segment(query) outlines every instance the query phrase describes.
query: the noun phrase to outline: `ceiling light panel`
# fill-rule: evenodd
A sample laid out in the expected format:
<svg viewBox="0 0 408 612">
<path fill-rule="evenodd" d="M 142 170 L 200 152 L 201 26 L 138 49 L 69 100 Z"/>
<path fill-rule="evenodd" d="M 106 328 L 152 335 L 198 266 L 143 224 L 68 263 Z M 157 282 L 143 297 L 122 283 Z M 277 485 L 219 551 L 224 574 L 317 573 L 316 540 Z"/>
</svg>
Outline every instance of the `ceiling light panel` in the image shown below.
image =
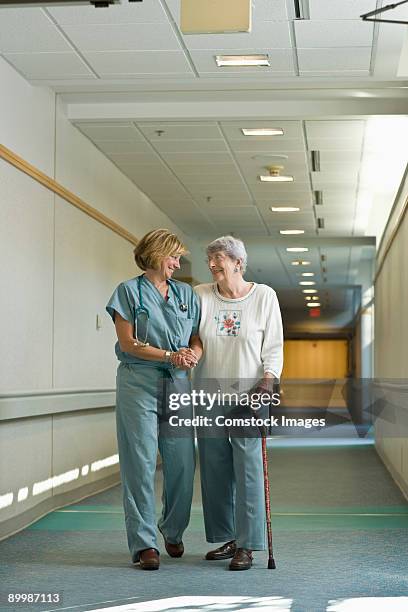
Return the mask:
<svg viewBox="0 0 408 612">
<path fill-rule="evenodd" d="M 197 71 L 200 76 L 210 76 L 216 78 L 229 78 L 233 79 L 237 77 L 248 76 L 249 78 L 258 77 L 263 73 L 267 73 L 271 76 L 294 76 L 293 59 L 292 53 L 290 49 L 262 50 L 255 55 L 263 54 L 268 56 L 270 60 L 270 66 L 228 66 L 218 67 L 215 60 L 214 41 L 212 40 L 212 50 L 191 50 L 190 55 Z M 229 51 L 222 50 L 222 54 L 229 55 L 237 55 L 252 54 L 252 50 L 246 53 L 246 48 L 239 48 Z M 257 49 L 256 43 L 251 49 Z M 195 38 L 202 38 L 198 36 Z M 220 45 L 218 38 L 217 41 Z"/>
<path fill-rule="evenodd" d="M 299 207 L 281 206 L 271 206 L 270 208 L 271 212 L 276 213 L 288 213 L 299 212 L 300 208 Z"/>
<path fill-rule="evenodd" d="M 297 121 L 277 120 L 273 121 L 267 120 L 259 121 L 261 120 L 252 121 L 221 121 L 221 127 L 223 132 L 229 141 L 233 141 L 237 139 L 247 141 L 248 139 L 242 132 L 242 128 L 257 129 L 271 128 L 272 129 L 277 127 L 282 129 L 284 133 L 282 137 L 277 139 L 271 136 L 271 141 L 277 140 L 280 146 L 288 140 L 295 139 L 302 141 L 303 136 L 302 125 L 302 121 Z M 254 137 L 249 140 L 253 143 L 255 141 L 255 137 Z M 261 140 L 265 138 L 264 136 Z"/>
<path fill-rule="evenodd" d="M 286 230 L 279 230 L 279 233 L 282 235 L 300 235 L 305 233 L 305 231 L 304 230 L 296 229 L 288 229 Z"/>
<path fill-rule="evenodd" d="M 259 136 L 263 137 L 268 136 L 280 136 L 284 134 L 283 128 L 242 128 L 242 133 L 246 136 Z"/>
<path fill-rule="evenodd" d="M 261 54 L 257 55 L 215 55 L 215 61 L 218 67 L 250 67 L 256 66 L 261 67 L 270 66 L 269 57 L 267 54 Z"/>
</svg>

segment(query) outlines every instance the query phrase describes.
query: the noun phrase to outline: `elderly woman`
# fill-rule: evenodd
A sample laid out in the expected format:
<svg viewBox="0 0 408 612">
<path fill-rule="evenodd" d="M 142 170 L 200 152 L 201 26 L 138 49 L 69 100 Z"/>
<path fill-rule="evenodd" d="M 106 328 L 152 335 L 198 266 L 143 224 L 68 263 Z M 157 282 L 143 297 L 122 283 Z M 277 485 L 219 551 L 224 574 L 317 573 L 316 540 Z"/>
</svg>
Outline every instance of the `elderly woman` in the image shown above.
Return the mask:
<svg viewBox="0 0 408 612">
<path fill-rule="evenodd" d="M 117 401 L 116 405 L 117 433 L 125 515 L 128 543 L 133 562 L 140 562 L 140 567 L 145 570 L 159 569 L 159 554 L 156 536 L 155 501 L 154 481 L 158 448 L 161 454 L 163 470 L 163 509 L 158 527 L 163 535 L 167 552 L 171 557 L 181 557 L 184 551 L 182 536 L 189 522 L 192 497 L 195 462 L 193 431 L 178 438 L 170 437 L 166 426 L 167 398 L 170 389 L 176 392 L 189 391 L 188 370 L 195 366 L 201 353 L 198 337 L 199 307 L 198 301 L 189 285 L 172 279 L 172 275 L 180 266 L 179 259 L 187 251 L 176 235 L 164 229 L 157 229 L 145 235 L 134 250 L 135 262 L 145 273 L 121 283 L 114 292 L 106 308 L 114 322 L 117 334 L 116 355 L 120 362 L 117 375 Z M 187 415 L 192 412 L 187 406 Z"/>
<path fill-rule="evenodd" d="M 249 379 L 256 382 L 258 388 L 270 389 L 272 380 L 280 378 L 283 362 L 283 336 L 280 309 L 275 291 L 268 286 L 246 281 L 243 277 L 247 262 L 247 255 L 243 242 L 231 236 L 224 236 L 210 243 L 207 248 L 208 263 L 214 282 L 194 287 L 201 300 L 201 319 L 199 334 L 204 350 L 203 357 L 197 369 L 197 376 L 205 385 L 205 380 L 224 379 L 249 383 Z M 221 436 L 199 438 L 199 452 L 204 516 L 207 541 L 211 543 L 227 542 L 222 546 L 207 553 L 206 560 L 232 559 L 229 566 L 231 570 L 250 570 L 253 558 L 252 551 L 266 549 L 265 519 L 261 441 L 259 437 L 236 437 L 227 431 Z"/>
</svg>

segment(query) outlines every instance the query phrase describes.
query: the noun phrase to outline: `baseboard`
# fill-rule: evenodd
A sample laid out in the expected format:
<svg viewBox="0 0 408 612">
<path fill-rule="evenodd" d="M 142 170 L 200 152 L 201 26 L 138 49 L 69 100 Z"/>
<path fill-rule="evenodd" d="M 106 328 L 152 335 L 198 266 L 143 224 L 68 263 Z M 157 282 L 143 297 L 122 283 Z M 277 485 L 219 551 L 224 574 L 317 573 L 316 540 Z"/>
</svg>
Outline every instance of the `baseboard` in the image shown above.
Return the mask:
<svg viewBox="0 0 408 612">
<path fill-rule="evenodd" d="M 0 541 L 9 537 L 24 529 L 49 513 L 64 506 L 78 502 L 90 496 L 101 492 L 119 484 L 120 482 L 120 474 L 119 471 L 104 478 L 63 493 L 55 495 L 45 500 L 34 507 L 18 515 L 0 523 Z"/>
<path fill-rule="evenodd" d="M 387 457 L 383 452 L 378 444 L 376 443 L 375 447 L 378 454 L 385 466 L 400 489 L 405 498 L 408 500 L 408 483 L 404 481 L 401 475 L 392 465 L 389 461 Z"/>
</svg>

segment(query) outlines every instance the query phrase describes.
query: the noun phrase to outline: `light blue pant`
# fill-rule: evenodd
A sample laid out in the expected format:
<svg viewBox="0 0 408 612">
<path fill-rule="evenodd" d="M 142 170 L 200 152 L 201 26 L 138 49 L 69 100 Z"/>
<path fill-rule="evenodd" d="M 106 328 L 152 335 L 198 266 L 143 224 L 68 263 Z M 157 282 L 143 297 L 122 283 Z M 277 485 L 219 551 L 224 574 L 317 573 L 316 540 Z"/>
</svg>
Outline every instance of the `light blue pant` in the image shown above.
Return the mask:
<svg viewBox="0 0 408 612">
<path fill-rule="evenodd" d="M 167 407 L 166 396 L 169 392 L 188 392 L 190 384 L 185 372 L 179 372 L 174 380 L 161 370 L 154 367 L 124 364 L 120 363 L 117 375 L 117 397 L 116 412 L 117 432 L 126 526 L 129 549 L 134 563 L 138 560 L 141 551 L 148 548 L 158 549 L 157 543 L 154 484 L 158 449 L 162 458 L 163 480 L 163 508 L 158 527 L 170 543 L 179 543 L 189 522 L 193 490 L 193 482 L 195 466 L 195 456 L 193 430 L 183 430 L 183 434 L 178 437 L 170 437 L 164 418 Z M 183 416 L 191 416 L 191 408 L 187 407 Z"/>
<path fill-rule="evenodd" d="M 204 518 L 207 542 L 215 543 L 236 540 L 238 547 L 256 550 L 266 550 L 266 531 L 261 438 L 250 438 L 228 437 L 227 432 L 224 437 L 198 438 Z"/>
</svg>

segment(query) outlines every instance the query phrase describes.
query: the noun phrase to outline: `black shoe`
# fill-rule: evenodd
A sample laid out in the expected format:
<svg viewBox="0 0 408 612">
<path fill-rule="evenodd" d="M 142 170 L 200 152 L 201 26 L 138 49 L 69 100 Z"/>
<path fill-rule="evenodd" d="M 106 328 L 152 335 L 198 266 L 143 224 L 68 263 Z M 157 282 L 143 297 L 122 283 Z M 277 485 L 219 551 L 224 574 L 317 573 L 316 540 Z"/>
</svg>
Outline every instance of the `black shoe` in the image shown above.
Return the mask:
<svg viewBox="0 0 408 612">
<path fill-rule="evenodd" d="M 235 539 L 214 550 L 208 552 L 205 557 L 206 560 L 219 560 L 228 559 L 233 557 L 236 551 L 236 546 Z"/>
<path fill-rule="evenodd" d="M 235 554 L 230 563 L 229 568 L 231 570 L 247 570 L 251 568 L 253 559 L 252 550 L 242 548 L 238 548 Z"/>
</svg>

